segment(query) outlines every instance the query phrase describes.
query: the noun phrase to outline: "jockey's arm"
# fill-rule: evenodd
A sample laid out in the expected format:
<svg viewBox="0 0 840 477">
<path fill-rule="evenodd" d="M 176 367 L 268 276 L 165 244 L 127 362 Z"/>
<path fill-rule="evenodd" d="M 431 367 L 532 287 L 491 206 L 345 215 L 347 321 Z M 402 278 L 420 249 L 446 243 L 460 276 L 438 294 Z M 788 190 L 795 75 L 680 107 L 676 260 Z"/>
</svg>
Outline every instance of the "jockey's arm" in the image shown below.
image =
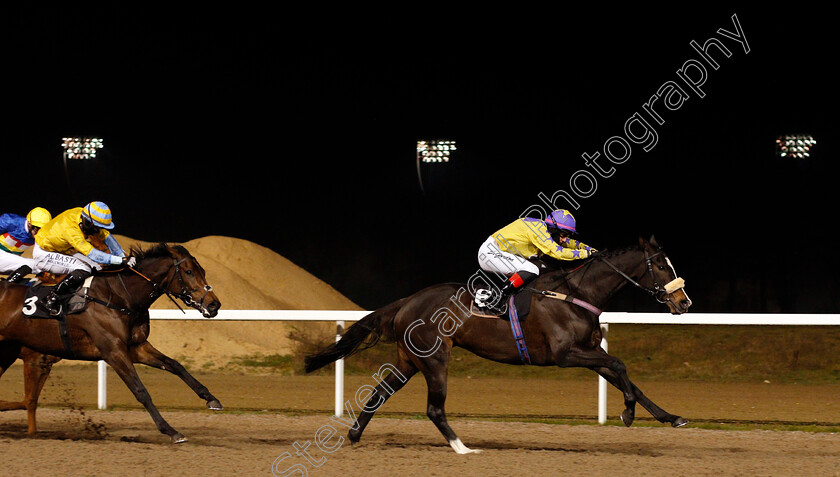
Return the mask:
<svg viewBox="0 0 840 477">
<path fill-rule="evenodd" d="M 89 242 L 85 239 L 80 230 L 77 234 L 74 230 L 70 235 L 69 240 L 70 244 L 78 251 L 97 263 L 105 265 L 118 265 L 124 263 L 121 256 L 104 252 L 97 249 Z M 105 243 L 113 251 L 108 243 L 110 237 L 113 242 L 117 242 L 109 234 L 103 239 Z M 118 247 L 121 253 L 122 249 Z"/>
<path fill-rule="evenodd" d="M 93 247 L 87 255 L 90 259 L 97 263 L 105 265 L 119 265 L 123 263 L 123 257 L 106 253 L 94 248 Z"/>
<path fill-rule="evenodd" d="M 532 226 L 528 228 L 529 235 L 532 243 L 541 253 L 549 256 L 554 259 L 566 261 L 587 258 L 590 253 L 588 250 L 571 248 L 565 244 L 561 244 L 553 240 L 543 224 L 538 224 L 536 227 Z"/>
<path fill-rule="evenodd" d="M 13 225 L 12 219 L 9 214 L 2 214 L 0 217 L 0 234 L 5 233 L 12 229 Z"/>
<path fill-rule="evenodd" d="M 108 236 L 104 239 L 104 243 L 108 248 L 112 254 L 121 257 L 125 257 L 125 252 L 114 237 L 109 233 Z"/>
<path fill-rule="evenodd" d="M 559 244 L 550 238 L 546 240 L 537 240 L 533 241 L 534 245 L 544 254 L 558 260 L 564 260 L 564 261 L 588 258 L 590 252 L 585 249 L 576 249 L 567 247 L 563 244 Z"/>
<path fill-rule="evenodd" d="M 568 248 L 579 250 L 586 250 L 591 253 L 598 251 L 592 247 L 585 244 L 577 240 L 569 238 L 567 242 Z"/>
</svg>

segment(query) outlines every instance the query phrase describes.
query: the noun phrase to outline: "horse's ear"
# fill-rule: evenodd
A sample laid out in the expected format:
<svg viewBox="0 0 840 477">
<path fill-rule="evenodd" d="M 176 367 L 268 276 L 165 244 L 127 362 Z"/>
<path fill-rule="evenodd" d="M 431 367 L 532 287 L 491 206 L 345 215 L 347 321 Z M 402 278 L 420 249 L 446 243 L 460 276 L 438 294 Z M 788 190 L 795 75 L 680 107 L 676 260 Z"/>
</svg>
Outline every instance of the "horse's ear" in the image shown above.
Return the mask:
<svg viewBox="0 0 840 477">
<path fill-rule="evenodd" d="M 651 236 L 650 240 L 646 240 L 640 236 L 639 239 L 640 248 L 650 250 L 655 250 L 659 248 L 654 236 Z"/>
</svg>

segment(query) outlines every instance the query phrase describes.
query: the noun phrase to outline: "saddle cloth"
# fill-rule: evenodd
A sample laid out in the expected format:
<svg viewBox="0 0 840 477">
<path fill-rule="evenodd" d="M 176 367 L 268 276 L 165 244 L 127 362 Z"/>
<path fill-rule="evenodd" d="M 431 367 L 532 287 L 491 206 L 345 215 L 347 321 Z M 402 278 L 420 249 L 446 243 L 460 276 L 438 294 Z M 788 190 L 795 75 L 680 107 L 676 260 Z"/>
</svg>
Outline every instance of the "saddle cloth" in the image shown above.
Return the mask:
<svg viewBox="0 0 840 477">
<path fill-rule="evenodd" d="M 59 297 L 59 303 L 61 307 L 61 312 L 57 315 L 52 315 L 44 305 L 47 297 L 55 285 L 37 284 L 32 286 L 27 289 L 22 310 L 23 315 L 32 318 L 47 318 L 55 319 L 62 315 L 78 313 L 84 310 L 87 304 L 87 293 L 93 277 L 89 277 L 77 292 L 67 295 Z"/>
</svg>

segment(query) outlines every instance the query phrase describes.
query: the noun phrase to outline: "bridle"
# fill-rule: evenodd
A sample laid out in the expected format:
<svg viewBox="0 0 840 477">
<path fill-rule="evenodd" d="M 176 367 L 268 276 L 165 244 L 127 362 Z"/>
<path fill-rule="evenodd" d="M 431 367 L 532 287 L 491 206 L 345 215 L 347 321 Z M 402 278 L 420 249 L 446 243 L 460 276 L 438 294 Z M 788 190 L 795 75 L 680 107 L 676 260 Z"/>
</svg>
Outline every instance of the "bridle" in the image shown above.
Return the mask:
<svg viewBox="0 0 840 477">
<path fill-rule="evenodd" d="M 684 280 L 679 277 L 663 285 L 660 284 L 655 275 L 653 269 L 653 259 L 664 252 L 661 249 L 653 254 L 649 254 L 648 250 L 644 250 L 646 266 L 654 286 L 650 288 L 644 286 L 622 271 L 605 258 L 596 254 L 594 258 L 600 259 L 626 280 L 638 288 L 645 291 L 654 297 L 659 303 L 666 304 L 670 302 L 674 305 L 669 295 L 684 287 Z"/>
<path fill-rule="evenodd" d="M 150 294 L 150 298 L 156 298 L 165 294 L 181 311 L 185 313 L 184 309 L 180 305 L 174 298 L 180 299 L 184 304 L 200 311 L 204 306 L 204 302 L 207 296 L 213 289 L 209 284 L 199 288 L 189 289 L 184 278 L 180 265 L 190 258 L 186 257 L 180 260 L 173 259 L 174 263 L 174 272 L 165 287 L 151 279 L 132 267 L 126 267 L 147 281 L 154 288 Z M 171 292 L 170 287 L 177 275 L 181 292 Z M 193 292 L 204 290 L 204 293 L 197 303 L 192 297 Z"/>
</svg>

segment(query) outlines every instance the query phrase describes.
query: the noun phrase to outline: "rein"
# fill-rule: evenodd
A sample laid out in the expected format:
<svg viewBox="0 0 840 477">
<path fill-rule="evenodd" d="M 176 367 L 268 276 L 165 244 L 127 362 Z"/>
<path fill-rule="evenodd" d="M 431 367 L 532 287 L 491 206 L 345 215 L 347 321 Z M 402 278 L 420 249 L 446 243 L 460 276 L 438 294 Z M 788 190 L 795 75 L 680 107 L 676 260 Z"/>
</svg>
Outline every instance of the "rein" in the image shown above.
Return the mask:
<svg viewBox="0 0 840 477">
<path fill-rule="evenodd" d="M 597 255 L 593 257 L 601 260 L 627 281 L 638 288 L 645 291 L 655 298 L 660 303 L 667 303 L 667 299 L 662 298 L 684 287 L 684 280 L 678 277 L 664 285 L 660 285 L 653 271 L 653 266 L 652 262 L 655 257 L 663 253 L 661 250 L 651 255 L 645 249 L 645 261 L 648 271 L 654 284 L 654 288 L 647 288 L 621 270 L 604 257 Z M 549 298 L 562 300 L 577 305 L 586 309 L 597 315 L 603 313 L 600 309 L 587 302 L 571 296 L 558 292 L 528 288 L 529 290 L 540 294 Z M 564 276 L 580 269 L 587 265 L 584 264 L 564 274 Z"/>
<path fill-rule="evenodd" d="M 651 255 L 645 249 L 645 260 L 648 272 L 654 284 L 654 288 L 648 288 L 643 286 L 638 282 L 619 269 L 604 257 L 596 256 L 624 278 L 626 280 L 638 288 L 645 291 L 655 298 L 660 303 L 667 303 L 667 299 L 663 299 L 662 297 L 670 294 L 684 287 L 684 280 L 678 277 L 664 285 L 660 285 L 653 271 L 652 259 L 663 253 L 661 250 Z"/>
<path fill-rule="evenodd" d="M 152 291 L 149 296 L 153 299 L 165 294 L 176 306 L 182 313 L 186 314 L 186 311 L 181 306 L 175 298 L 179 299 L 189 306 L 195 307 L 195 304 L 202 305 L 208 293 L 212 290 L 212 286 L 208 285 L 201 288 L 192 289 L 188 289 L 185 283 L 179 266 L 188 259 L 188 257 L 174 262 L 174 268 L 175 272 L 169 281 L 169 285 L 177 274 L 181 289 L 180 293 L 175 293 L 169 290 L 168 285 L 165 287 L 151 279 L 136 269 L 128 266 L 124 267 L 133 272 L 142 278 L 152 286 Z M 107 302 L 88 296 L 87 299 L 112 309 L 131 315 L 134 312 L 128 308 L 118 307 Z M 205 292 L 199 302 L 194 301 L 191 296 L 192 293 L 203 288 Z"/>
</svg>

